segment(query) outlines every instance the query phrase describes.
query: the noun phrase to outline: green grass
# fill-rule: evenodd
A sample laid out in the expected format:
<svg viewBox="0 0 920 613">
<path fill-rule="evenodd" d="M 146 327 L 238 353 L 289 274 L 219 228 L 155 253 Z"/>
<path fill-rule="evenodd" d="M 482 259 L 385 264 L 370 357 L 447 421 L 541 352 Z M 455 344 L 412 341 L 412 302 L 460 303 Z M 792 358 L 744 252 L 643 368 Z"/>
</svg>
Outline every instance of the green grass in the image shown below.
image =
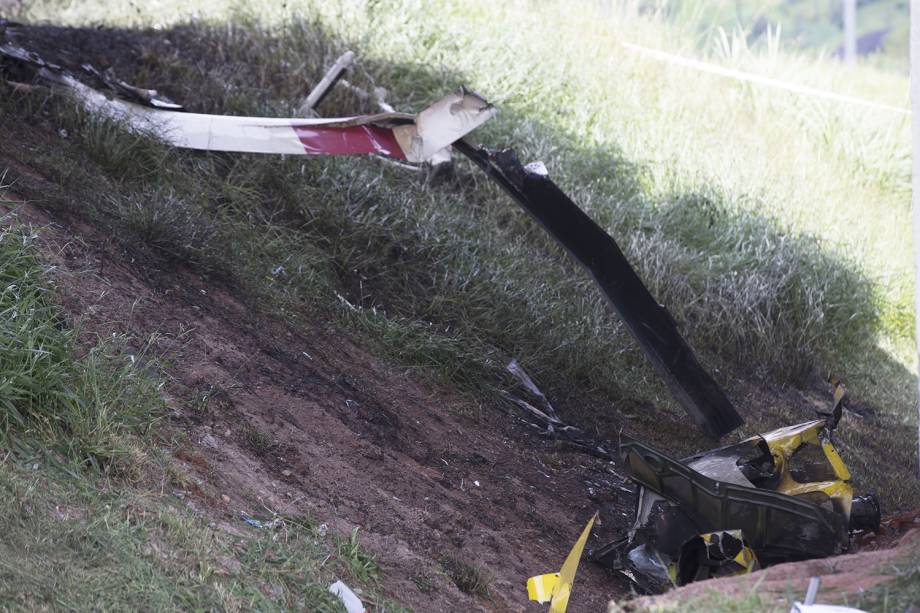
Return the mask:
<svg viewBox="0 0 920 613">
<path fill-rule="evenodd" d="M 789 606 L 779 606 L 769 598 L 762 596 L 755 588 L 748 593 L 740 596 L 731 596 L 713 591 L 705 595 L 682 604 L 673 610 L 683 613 L 703 613 L 709 611 L 724 613 L 761 613 L 787 611 Z"/>
<path fill-rule="evenodd" d="M 439 562 L 445 573 L 458 588 L 464 593 L 476 596 L 484 597 L 488 596 L 491 579 L 483 568 L 452 556 L 443 556 Z"/>
<path fill-rule="evenodd" d="M 80 478 L 15 464 L 7 458 L 0 465 L 0 527 L 5 535 L 0 547 L 0 602 L 5 610 L 109 610 L 113 609 L 259 611 L 306 610 L 338 613 L 343 608 L 326 587 L 339 578 L 353 587 L 364 586 L 364 601 L 376 602 L 376 611 L 400 611 L 398 607 L 376 596 L 374 576 L 355 566 L 355 555 L 367 556 L 356 543 L 343 552 L 333 536 L 303 517 L 279 517 L 272 529 L 251 529 L 235 518 L 245 532 L 241 535 L 211 525 L 167 495 L 102 479 L 97 475 L 86 475 Z"/>
<path fill-rule="evenodd" d="M 878 611 L 882 613 L 894 613 L 902 611 L 908 611 L 920 601 L 920 547 L 915 543 L 911 549 L 892 563 L 887 564 L 879 570 L 895 578 L 861 596 L 854 606 L 860 606 L 872 611 Z"/>
<path fill-rule="evenodd" d="M 354 528 L 347 538 L 336 538 L 336 550 L 338 557 L 347 567 L 353 577 L 365 582 L 377 578 L 380 570 L 374 555 L 363 548 L 358 541 L 358 528 Z"/>
<path fill-rule="evenodd" d="M 155 384 L 134 366 L 134 359 L 124 353 L 125 339 L 101 340 L 78 357 L 77 332 L 65 328 L 60 310 L 50 297 L 51 290 L 34 252 L 35 235 L 28 230 L 4 225 L 0 229 L 0 420 L 0 445 L 27 454 L 47 453 L 78 465 L 120 474 L 131 471 L 137 456 L 135 436 L 146 430 L 156 417 L 159 399 Z"/>
</svg>

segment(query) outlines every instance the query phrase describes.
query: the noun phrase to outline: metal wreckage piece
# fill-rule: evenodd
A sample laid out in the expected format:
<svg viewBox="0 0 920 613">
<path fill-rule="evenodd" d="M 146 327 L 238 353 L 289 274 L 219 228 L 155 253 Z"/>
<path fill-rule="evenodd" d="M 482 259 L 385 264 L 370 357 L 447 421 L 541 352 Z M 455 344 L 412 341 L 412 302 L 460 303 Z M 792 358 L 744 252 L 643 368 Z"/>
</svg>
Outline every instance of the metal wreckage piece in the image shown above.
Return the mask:
<svg viewBox="0 0 920 613">
<path fill-rule="evenodd" d="M 592 551 L 592 560 L 627 575 L 642 592 L 657 594 L 673 586 L 713 577 L 747 573 L 775 563 L 832 556 L 847 551 L 852 530 L 878 530 L 881 512 L 875 496 L 854 497 L 850 473 L 830 439 L 842 413 L 843 388 L 837 388 L 833 412 L 825 418 L 779 429 L 678 461 L 636 440 L 620 443 L 620 456 L 631 478 L 640 485 L 634 523 L 627 536 Z"/>
<path fill-rule="evenodd" d="M 639 488 L 635 523 L 628 536 L 592 551 L 592 560 L 627 575 L 640 590 L 651 593 L 666 591 L 669 587 L 714 577 L 747 573 L 774 563 L 831 556 L 847 550 L 850 530 L 878 529 L 881 514 L 875 496 L 854 497 L 849 472 L 830 439 L 842 415 L 844 391 L 838 384 L 832 412 L 824 418 L 770 432 L 679 461 L 637 441 L 620 442 L 619 458 Z M 574 204 L 548 177 L 542 163 L 522 165 L 512 150 L 496 151 L 459 141 L 452 146 L 479 166 L 546 229 L 593 276 L 679 402 L 709 436 L 719 437 L 743 422 L 720 387 L 700 365 L 665 308 L 652 297 L 611 236 Z M 604 447 L 573 435 L 523 371 L 513 361 L 508 369 L 542 402 L 543 412 L 512 397 L 517 404 L 593 455 L 607 455 Z"/>
<path fill-rule="evenodd" d="M 692 350 L 680 334 L 675 322 L 666 309 L 654 299 L 613 238 L 584 212 L 550 180 L 542 164 L 522 165 L 512 150 L 497 151 L 470 145 L 463 140 L 453 144 L 454 148 L 468 157 L 495 181 L 584 267 L 590 272 L 610 303 L 623 320 L 677 400 L 694 421 L 710 436 L 718 438 L 740 426 L 744 422 L 722 390 L 699 363 Z"/>
<path fill-rule="evenodd" d="M 231 117 L 181 112 L 183 107 L 151 90 L 134 87 L 83 63 L 80 81 L 73 72 L 47 61 L 16 43 L 16 25 L 0 20 L 0 74 L 16 87 L 28 89 L 37 83 L 67 93 L 92 113 L 124 122 L 128 128 L 153 133 L 173 146 L 204 150 L 311 155 L 375 154 L 416 164 L 443 162 L 452 148 L 469 158 L 521 206 L 591 274 L 684 410 L 710 437 L 719 438 L 744 423 L 725 393 L 699 362 L 667 310 L 654 299 L 613 238 L 550 180 L 542 163 L 522 165 L 512 150 L 493 150 L 469 144 L 462 137 L 492 118 L 496 110 L 479 96 L 461 88 L 416 115 L 386 111 L 376 115 L 329 119 Z M 830 440 L 842 412 L 843 391 L 838 387 L 833 411 L 823 418 L 767 433 L 678 461 L 638 441 L 621 442 L 618 456 L 561 422 L 541 393 L 543 410 L 509 396 L 551 430 L 595 456 L 620 460 L 639 487 L 635 522 L 627 536 L 591 552 L 592 559 L 629 577 L 641 591 L 656 592 L 696 580 L 751 571 L 778 562 L 836 555 L 848 548 L 850 530 L 878 528 L 880 516 L 878 503 L 873 496 L 854 497 L 849 472 Z M 346 53 L 308 97 L 301 109 L 309 114 L 354 58 Z M 545 595 L 566 602 L 573 576 Z M 529 388 L 537 388 L 514 362 L 509 368 Z"/>
</svg>

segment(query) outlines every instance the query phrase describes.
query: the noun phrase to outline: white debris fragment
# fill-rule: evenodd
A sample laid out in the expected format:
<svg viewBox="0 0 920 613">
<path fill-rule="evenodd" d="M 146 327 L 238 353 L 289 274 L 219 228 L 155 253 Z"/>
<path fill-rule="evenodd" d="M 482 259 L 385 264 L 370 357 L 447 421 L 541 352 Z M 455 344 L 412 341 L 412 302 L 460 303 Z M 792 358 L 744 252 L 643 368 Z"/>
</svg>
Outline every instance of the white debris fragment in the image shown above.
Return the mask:
<svg viewBox="0 0 920 613">
<path fill-rule="evenodd" d="M 348 50 L 337 59 L 321 80 L 314 88 L 300 106 L 297 111 L 298 115 L 306 117 L 311 117 L 315 116 L 315 108 L 326 95 L 330 89 L 340 78 L 346 69 L 354 62 L 355 56 L 354 51 Z"/>
<path fill-rule="evenodd" d="M 527 172 L 543 177 L 548 177 L 548 171 L 545 165 L 542 161 L 535 161 L 525 165 L 524 168 Z"/>
<path fill-rule="evenodd" d="M 343 582 L 339 580 L 332 584 L 327 590 L 335 595 L 341 600 L 345 607 L 347 613 L 366 613 L 366 609 L 358 596 Z"/>
<path fill-rule="evenodd" d="M 213 435 L 209 434 L 205 434 L 200 440 L 200 444 L 205 447 L 214 449 L 218 447 L 218 440 Z"/>
</svg>

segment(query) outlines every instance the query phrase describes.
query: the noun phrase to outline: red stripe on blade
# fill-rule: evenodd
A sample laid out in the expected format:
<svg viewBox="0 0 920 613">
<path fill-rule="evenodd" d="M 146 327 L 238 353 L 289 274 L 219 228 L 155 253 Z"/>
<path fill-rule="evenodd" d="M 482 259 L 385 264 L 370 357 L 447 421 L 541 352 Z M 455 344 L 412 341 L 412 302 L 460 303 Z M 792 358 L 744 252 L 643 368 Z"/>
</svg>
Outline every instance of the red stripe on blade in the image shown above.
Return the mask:
<svg viewBox="0 0 920 613">
<path fill-rule="evenodd" d="M 401 160 L 405 160 L 405 156 L 391 129 L 370 125 L 364 125 L 344 127 L 300 126 L 292 126 L 305 149 L 307 154 L 326 155 L 349 155 L 377 153 Z"/>
</svg>

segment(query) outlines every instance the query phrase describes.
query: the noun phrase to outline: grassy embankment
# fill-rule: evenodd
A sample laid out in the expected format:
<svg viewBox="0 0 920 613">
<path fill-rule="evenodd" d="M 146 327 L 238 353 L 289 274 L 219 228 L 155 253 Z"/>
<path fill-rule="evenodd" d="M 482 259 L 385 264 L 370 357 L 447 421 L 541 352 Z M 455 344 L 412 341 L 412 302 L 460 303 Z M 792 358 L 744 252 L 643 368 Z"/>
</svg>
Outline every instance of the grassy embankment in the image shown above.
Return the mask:
<svg viewBox="0 0 920 613">
<path fill-rule="evenodd" d="M 489 143 L 515 145 L 525 159 L 541 158 L 573 198 L 616 235 L 658 298 L 669 307 L 692 341 L 728 387 L 737 379 L 796 385 L 834 373 L 846 381 L 854 397 L 875 407 L 885 419 L 853 424 L 855 453 L 890 420 L 897 461 L 910 461 L 896 449 L 911 442 L 916 421 L 910 359 L 912 285 L 910 279 L 908 120 L 901 116 L 799 97 L 691 73 L 624 50 L 622 39 L 681 52 L 680 32 L 665 24 L 621 20 L 615 12 L 510 6 L 392 3 L 331 12 L 305 4 L 296 13 L 250 12 L 213 3 L 194 8 L 200 20 L 188 28 L 189 5 L 161 3 L 138 12 L 80 3 L 67 10 L 33 8 L 33 16 L 135 29 L 158 23 L 161 33 L 145 33 L 143 56 L 121 67 L 125 78 L 163 89 L 199 111 L 289 114 L 316 75 L 347 42 L 362 54 L 358 85 L 385 84 L 398 108 L 414 109 L 463 81 L 499 104 L 503 114 L 478 137 Z M 106 140 L 93 155 L 114 158 L 135 181 L 116 181 L 104 205 L 137 231 L 140 242 L 228 272 L 253 291 L 334 308 L 339 292 L 363 311 L 356 317 L 397 359 L 465 387 L 482 391 L 508 356 L 517 354 L 553 394 L 602 428 L 607 416 L 638 414 L 626 424 L 640 434 L 658 419 L 647 414 L 649 402 L 679 415 L 623 328 L 585 278 L 535 226 L 466 165 L 459 168 L 465 184 L 437 185 L 369 160 L 286 160 L 246 157 L 203 157 L 161 150 L 149 161 L 105 152 Z M 905 101 L 906 78 L 866 69 L 852 70 L 778 52 L 760 55 L 741 47 L 722 51 L 727 64 L 898 105 Z M 805 416 L 752 405 L 754 428 Z M 370 109 L 339 91 L 321 110 L 328 115 Z M 221 253 L 222 233 L 250 251 L 243 257 Z M 284 274 L 266 275 L 281 264 Z"/>
<path fill-rule="evenodd" d="M 591 9 L 579 14 L 552 5 L 389 2 L 353 10 L 303 5 L 297 15 L 259 7 L 259 18 L 234 3 L 79 4 L 39 3 L 27 17 L 80 26 L 100 23 L 132 31 L 144 53 L 118 65 L 120 78 L 161 89 L 197 111 L 287 115 L 334 55 L 349 45 L 362 55 L 357 85 L 385 84 L 397 109 L 415 109 L 462 82 L 499 104 L 501 116 L 479 135 L 485 143 L 514 145 L 526 160 L 543 158 L 558 184 L 616 236 L 657 297 L 670 308 L 692 342 L 731 390 L 739 379 L 765 386 L 806 383 L 830 373 L 843 377 L 856 397 L 880 411 L 872 421 L 847 420 L 843 450 L 864 484 L 877 487 L 890 507 L 917 504 L 919 488 L 909 485 L 916 421 L 910 355 L 909 121 L 905 118 L 767 91 L 671 68 L 620 48 L 621 39 L 679 52 L 691 46 L 676 28 Z M 442 184 L 365 159 L 311 160 L 188 154 L 83 118 L 65 103 L 43 105 L 4 92 L 4 104 L 16 118 L 49 120 L 74 135 L 57 150 L 23 149 L 14 153 L 67 188 L 58 194 L 38 194 L 46 206 L 70 209 L 78 198 L 82 213 L 117 231 L 127 246 L 166 266 L 178 260 L 230 281 L 295 322 L 305 309 L 345 319 L 363 331 L 393 358 L 493 402 L 490 391 L 506 358 L 516 354 L 572 419 L 611 432 L 606 420 L 652 437 L 663 410 L 666 429 L 676 430 L 682 418 L 626 333 L 584 276 L 514 206 L 468 166 L 457 168 L 462 182 Z M 729 46 L 720 59 L 730 65 L 895 104 L 906 101 L 906 78 Z M 753 406 L 752 429 L 805 419 L 802 410 Z M 372 110 L 340 90 L 319 110 L 329 115 Z M 676 454 L 705 443 L 692 438 L 672 446 Z M 360 309 L 342 308 L 337 293 Z"/>
</svg>

